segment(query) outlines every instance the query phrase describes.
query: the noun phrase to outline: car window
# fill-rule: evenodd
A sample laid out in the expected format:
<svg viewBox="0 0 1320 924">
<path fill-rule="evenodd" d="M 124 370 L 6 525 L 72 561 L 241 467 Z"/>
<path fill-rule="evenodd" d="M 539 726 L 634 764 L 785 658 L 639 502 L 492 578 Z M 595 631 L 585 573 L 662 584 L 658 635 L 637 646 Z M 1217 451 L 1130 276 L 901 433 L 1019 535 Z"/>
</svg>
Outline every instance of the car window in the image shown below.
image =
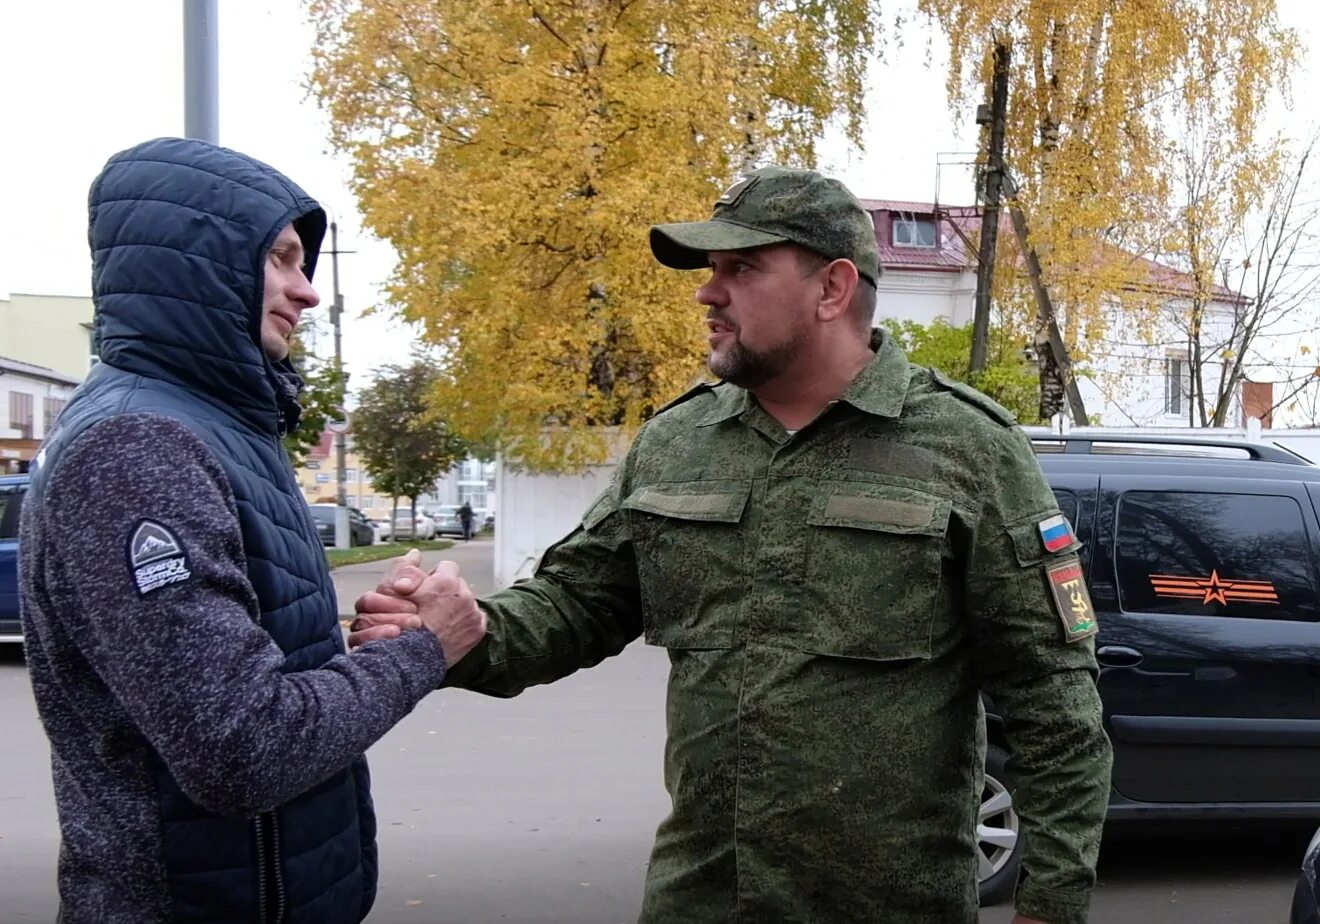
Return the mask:
<svg viewBox="0 0 1320 924">
<path fill-rule="evenodd" d="M 313 505 L 310 509 L 315 520 L 322 523 L 330 523 L 334 521 L 335 511 L 335 507 L 331 506 Z"/>
<path fill-rule="evenodd" d="M 1078 499 L 1076 493 L 1067 489 L 1055 488 L 1054 493 L 1060 510 L 1067 518 L 1076 532 L 1078 522 Z"/>
<path fill-rule="evenodd" d="M 1122 495 L 1118 509 L 1116 553 L 1121 607 L 1124 611 L 1284 620 L 1316 620 L 1317 606 L 1313 564 L 1304 519 L 1297 501 L 1286 496 L 1185 492 L 1129 492 Z"/>
<path fill-rule="evenodd" d="M 0 486 L 0 539 L 14 539 L 18 537 L 21 503 L 27 487 L 18 485 Z"/>
</svg>

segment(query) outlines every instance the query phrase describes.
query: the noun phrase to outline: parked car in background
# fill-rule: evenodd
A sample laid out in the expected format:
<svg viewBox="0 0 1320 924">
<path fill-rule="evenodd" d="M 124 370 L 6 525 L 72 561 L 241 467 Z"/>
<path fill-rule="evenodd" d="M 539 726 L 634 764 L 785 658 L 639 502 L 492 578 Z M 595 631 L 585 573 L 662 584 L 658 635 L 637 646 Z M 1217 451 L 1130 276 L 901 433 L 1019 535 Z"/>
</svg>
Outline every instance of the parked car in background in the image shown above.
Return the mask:
<svg viewBox="0 0 1320 924">
<path fill-rule="evenodd" d="M 391 522 L 388 517 L 377 517 L 371 519 L 371 523 L 375 532 L 377 541 L 386 541 L 390 539 L 392 533 Z"/>
<path fill-rule="evenodd" d="M 335 518 L 338 506 L 334 504 L 323 503 L 309 505 L 320 538 L 325 546 L 334 546 L 336 538 Z M 370 521 L 357 508 L 347 507 L 349 522 L 349 547 L 374 544 L 376 540 L 376 532 Z"/>
<path fill-rule="evenodd" d="M 31 477 L 27 474 L 0 476 L 0 644 L 22 644 L 22 633 L 18 604 L 18 533 L 21 505 Z"/>
<path fill-rule="evenodd" d="M 462 525 L 458 517 L 459 505 L 439 505 L 431 509 L 431 514 L 435 521 L 437 535 L 446 536 L 463 536 Z"/>
<path fill-rule="evenodd" d="M 1222 438 L 1109 432 L 1086 428 L 1062 435 L 1028 429 L 1044 473 L 1074 530 L 1099 628 L 1096 646 L 1104 721 L 1115 751 L 1107 827 L 1249 821 L 1286 827 L 1320 818 L 1320 578 L 1320 469 L 1283 447 Z M 987 699 L 986 787 L 978 830 L 983 904 L 1011 895 L 1022 847 L 1000 711 Z M 1013 537 L 1024 566 L 1044 557 L 1036 524 L 1027 523 Z"/>
<path fill-rule="evenodd" d="M 391 538 L 398 540 L 430 540 L 435 538 L 437 534 L 436 522 L 420 510 L 412 517 L 408 508 L 401 507 L 395 514 L 391 528 Z"/>
</svg>

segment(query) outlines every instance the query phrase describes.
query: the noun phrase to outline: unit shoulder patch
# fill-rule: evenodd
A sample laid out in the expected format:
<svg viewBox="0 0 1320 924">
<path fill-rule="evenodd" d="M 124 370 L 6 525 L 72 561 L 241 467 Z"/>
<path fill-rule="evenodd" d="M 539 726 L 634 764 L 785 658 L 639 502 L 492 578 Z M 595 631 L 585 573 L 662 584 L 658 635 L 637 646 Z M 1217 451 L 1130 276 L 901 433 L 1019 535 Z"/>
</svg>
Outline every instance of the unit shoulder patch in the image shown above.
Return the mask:
<svg viewBox="0 0 1320 924">
<path fill-rule="evenodd" d="M 1005 426 L 1014 426 L 1019 422 L 1013 413 L 990 397 L 963 383 L 953 380 L 933 367 L 930 371 L 935 382 L 940 386 L 965 402 L 973 406 Z"/>
<path fill-rule="evenodd" d="M 1098 630 L 1096 615 L 1087 589 L 1084 575 L 1080 562 L 1075 560 L 1054 565 L 1045 570 L 1057 613 L 1063 626 L 1065 642 L 1075 643 L 1096 635 Z"/>
<path fill-rule="evenodd" d="M 170 585 L 190 580 L 192 576 L 185 547 L 173 531 L 157 521 L 142 518 L 130 530 L 126 549 L 127 565 L 133 575 L 138 594 L 143 596 Z"/>
</svg>

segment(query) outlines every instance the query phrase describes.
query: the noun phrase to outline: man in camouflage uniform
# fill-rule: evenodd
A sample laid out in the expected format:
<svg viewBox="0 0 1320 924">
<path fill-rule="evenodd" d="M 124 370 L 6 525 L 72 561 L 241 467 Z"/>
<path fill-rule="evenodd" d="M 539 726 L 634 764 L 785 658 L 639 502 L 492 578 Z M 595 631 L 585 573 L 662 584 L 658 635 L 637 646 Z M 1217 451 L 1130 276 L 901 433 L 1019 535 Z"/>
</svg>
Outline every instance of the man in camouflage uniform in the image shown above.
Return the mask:
<svg viewBox="0 0 1320 924">
<path fill-rule="evenodd" d="M 712 369 L 723 381 L 695 388 L 646 423 L 605 491 L 572 534 L 546 552 L 534 578 L 480 601 L 489 617 L 489 638 L 446 676 L 445 683 L 505 697 L 616 655 L 638 635 L 670 652 L 665 780 L 674 807 L 656 834 L 641 918 L 645 922 L 874 922 L 878 924 L 968 924 L 977 920 L 976 825 L 985 742 L 979 693 L 985 690 L 1003 710 L 1026 846 L 1015 921 L 1085 922 L 1109 788 L 1110 752 L 1094 680 L 1094 622 L 1071 535 L 1027 441 L 1008 412 L 977 392 L 909 362 L 887 333 L 871 329 L 879 261 L 871 218 L 843 185 L 812 172 L 771 167 L 757 171 L 722 196 L 710 221 L 654 227 L 650 246 L 665 266 L 711 271 L 697 298 L 708 310 Z M 388 581 L 359 602 L 359 642 L 395 607 Z"/>
</svg>

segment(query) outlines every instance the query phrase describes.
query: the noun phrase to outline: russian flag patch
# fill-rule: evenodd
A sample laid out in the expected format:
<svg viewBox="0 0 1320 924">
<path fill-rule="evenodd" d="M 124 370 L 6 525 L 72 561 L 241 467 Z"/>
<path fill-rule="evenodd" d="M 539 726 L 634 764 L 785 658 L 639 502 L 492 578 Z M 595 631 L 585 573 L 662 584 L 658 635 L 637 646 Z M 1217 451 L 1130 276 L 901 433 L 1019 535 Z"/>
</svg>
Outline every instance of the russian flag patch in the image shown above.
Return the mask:
<svg viewBox="0 0 1320 924">
<path fill-rule="evenodd" d="M 1075 541 L 1071 527 L 1066 517 L 1060 514 L 1040 522 L 1038 526 L 1041 535 L 1045 550 L 1052 553 L 1071 547 Z"/>
</svg>

